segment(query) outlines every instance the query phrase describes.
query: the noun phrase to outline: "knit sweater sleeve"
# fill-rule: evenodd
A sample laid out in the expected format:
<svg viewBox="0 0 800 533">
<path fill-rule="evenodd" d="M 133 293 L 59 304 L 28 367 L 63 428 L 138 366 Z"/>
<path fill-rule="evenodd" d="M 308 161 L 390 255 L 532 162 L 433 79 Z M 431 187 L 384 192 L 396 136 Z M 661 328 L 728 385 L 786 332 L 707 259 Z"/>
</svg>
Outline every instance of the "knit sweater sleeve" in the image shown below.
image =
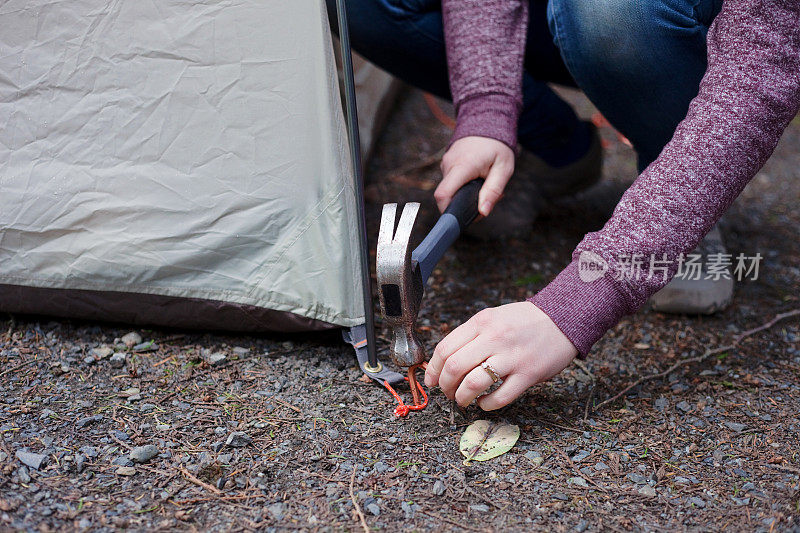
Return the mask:
<svg viewBox="0 0 800 533">
<path fill-rule="evenodd" d="M 574 251 L 572 263 L 531 300 L 549 316 L 582 354 L 586 354 L 594 343 L 623 316 L 637 310 L 676 273 L 679 255 L 691 251 L 712 227 L 770 156 L 784 130 L 800 108 L 800 3 L 796 0 L 726 0 L 708 33 L 708 66 L 696 97 L 691 103 L 688 113 L 660 155 L 635 181 L 622 198 L 613 215 L 601 231 L 587 234 Z M 642 257 L 646 264 L 653 257 L 670 265 L 667 276 L 653 276 L 647 267 L 636 271 L 625 258 Z M 579 269 L 592 263 L 607 267 L 605 274 L 594 280 Z"/>
<path fill-rule="evenodd" d="M 498 139 L 515 150 L 517 123 L 522 104 L 522 76 L 525 42 L 528 19 L 528 0 L 442 0 L 442 6 L 450 85 L 456 112 L 456 128 L 451 142 L 466 136 L 480 136 Z"/>
</svg>

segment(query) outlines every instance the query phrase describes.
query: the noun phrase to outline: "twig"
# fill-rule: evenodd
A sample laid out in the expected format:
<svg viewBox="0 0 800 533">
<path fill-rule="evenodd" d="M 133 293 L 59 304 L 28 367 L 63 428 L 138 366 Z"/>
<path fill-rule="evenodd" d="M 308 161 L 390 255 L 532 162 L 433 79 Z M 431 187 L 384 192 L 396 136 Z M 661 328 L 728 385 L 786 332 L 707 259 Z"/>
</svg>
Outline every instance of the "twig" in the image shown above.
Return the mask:
<svg viewBox="0 0 800 533">
<path fill-rule="evenodd" d="M 587 420 L 589 413 L 591 403 L 594 397 L 595 390 L 596 384 L 596 380 L 594 375 L 582 361 L 578 359 L 574 359 L 573 362 L 577 366 L 590 378 L 591 382 L 591 387 L 589 395 L 585 405 L 583 420 Z"/>
<path fill-rule="evenodd" d="M 9 326 L 7 331 L 5 335 L 10 341 L 16 324 L 14 316 L 9 314 Z"/>
<path fill-rule="evenodd" d="M 787 318 L 800 315 L 800 309 L 794 309 L 794 310 L 779 314 L 778 314 L 770 321 L 760 326 L 750 330 L 748 330 L 736 336 L 734 340 L 734 344 L 738 344 L 743 339 L 761 331 L 771 328 L 778 322 Z"/>
<path fill-rule="evenodd" d="M 276 397 L 273 397 L 274 400 L 281 405 L 295 411 L 295 412 L 302 413 L 301 409 L 295 406 Z"/>
<path fill-rule="evenodd" d="M 352 502 L 360 520 L 363 529 L 365 533 L 369 533 L 369 528 L 366 522 L 365 517 L 359 505 L 355 496 L 354 490 L 354 486 L 356 470 L 354 464 L 353 470 L 350 481 L 349 488 L 349 493 Z"/>
<path fill-rule="evenodd" d="M 648 381 L 666 377 L 674 371 L 682 366 L 701 362 L 717 354 L 732 350 L 744 339 L 756 333 L 770 328 L 780 321 L 795 316 L 800 315 L 800 309 L 794 310 L 776 315 L 773 319 L 760 326 L 742 333 L 734 337 L 733 342 L 729 345 L 724 346 L 708 350 L 700 356 L 683 360 L 674 364 L 664 371 L 646 376 L 639 379 L 612 397 L 605 400 L 596 406 L 594 410 L 598 410 L 607 405 L 614 402 L 626 394 L 631 390 Z"/>
<path fill-rule="evenodd" d="M 218 495 L 223 494 L 220 490 L 213 486 L 200 480 L 192 474 L 184 467 L 179 468 L 186 479 L 195 484 Z"/>
<path fill-rule="evenodd" d="M 762 463 L 763 466 L 767 466 L 767 467 L 789 472 L 796 474 L 800 474 L 800 469 L 794 467 L 781 465 L 779 464 L 764 464 Z"/>
<path fill-rule="evenodd" d="M 2 372 L 0 372 L 0 377 L 1 377 L 13 372 L 38 361 L 39 360 L 34 358 L 13 367 L 5 370 Z"/>
</svg>

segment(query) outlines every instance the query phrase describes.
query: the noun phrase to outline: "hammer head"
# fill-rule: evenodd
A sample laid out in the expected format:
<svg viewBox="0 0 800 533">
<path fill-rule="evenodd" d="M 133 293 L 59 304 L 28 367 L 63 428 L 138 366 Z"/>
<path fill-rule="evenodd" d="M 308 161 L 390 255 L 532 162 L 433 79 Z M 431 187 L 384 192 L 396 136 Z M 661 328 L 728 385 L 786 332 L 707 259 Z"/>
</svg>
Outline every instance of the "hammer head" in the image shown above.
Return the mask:
<svg viewBox="0 0 800 533">
<path fill-rule="evenodd" d="M 398 366 L 407 367 L 422 363 L 426 358 L 424 349 L 417 336 L 414 328 L 423 293 L 423 288 L 419 268 L 411 259 L 410 240 L 414 222 L 420 207 L 420 203 L 409 203 L 405 205 L 395 231 L 397 204 L 384 204 L 377 246 L 376 270 L 381 310 L 385 321 L 392 328 L 391 357 Z"/>
</svg>

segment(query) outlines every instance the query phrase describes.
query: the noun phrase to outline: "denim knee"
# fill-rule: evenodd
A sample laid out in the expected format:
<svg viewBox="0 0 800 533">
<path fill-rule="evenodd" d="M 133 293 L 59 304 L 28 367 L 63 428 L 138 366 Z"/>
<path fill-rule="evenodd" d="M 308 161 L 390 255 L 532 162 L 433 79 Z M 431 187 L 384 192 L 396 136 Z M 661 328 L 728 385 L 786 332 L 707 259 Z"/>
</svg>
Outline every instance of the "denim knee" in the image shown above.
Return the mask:
<svg viewBox="0 0 800 533">
<path fill-rule="evenodd" d="M 656 158 L 686 113 L 691 99 L 696 96 L 700 81 L 706 69 L 706 36 L 709 26 L 721 7 L 721 0 L 550 0 L 548 7 L 548 22 L 566 65 L 579 86 L 612 124 L 631 140 L 639 155 L 640 169 Z"/>
<path fill-rule="evenodd" d="M 370 0 L 384 6 L 387 11 L 396 16 L 403 18 L 412 17 L 434 11 L 441 11 L 441 0 Z"/>
<path fill-rule="evenodd" d="M 556 44 L 560 49 L 569 68 L 578 68 L 582 65 L 602 66 L 611 71 L 635 73 L 642 68 L 653 68 L 653 62 L 664 50 L 666 42 L 687 39 L 704 41 L 709 25 L 720 8 L 722 0 L 550 0 L 548 7 L 548 23 Z"/>
</svg>

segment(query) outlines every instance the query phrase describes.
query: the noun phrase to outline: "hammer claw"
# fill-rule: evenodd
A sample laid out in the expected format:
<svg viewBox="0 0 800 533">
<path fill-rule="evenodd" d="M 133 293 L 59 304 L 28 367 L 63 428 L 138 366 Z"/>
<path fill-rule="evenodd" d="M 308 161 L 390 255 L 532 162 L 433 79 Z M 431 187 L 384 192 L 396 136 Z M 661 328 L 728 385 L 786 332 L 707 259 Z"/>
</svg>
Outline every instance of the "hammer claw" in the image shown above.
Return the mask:
<svg viewBox="0 0 800 533">
<path fill-rule="evenodd" d="M 383 207 L 378 239 L 378 246 L 391 243 L 393 239 L 395 222 L 396 219 L 397 203 L 386 203 Z"/>
<path fill-rule="evenodd" d="M 397 244 L 407 248 L 409 244 L 414 223 L 419 210 L 420 204 L 415 202 L 411 203 L 407 203 L 404 207 L 397 227 L 394 236 L 394 240 Z"/>
</svg>

